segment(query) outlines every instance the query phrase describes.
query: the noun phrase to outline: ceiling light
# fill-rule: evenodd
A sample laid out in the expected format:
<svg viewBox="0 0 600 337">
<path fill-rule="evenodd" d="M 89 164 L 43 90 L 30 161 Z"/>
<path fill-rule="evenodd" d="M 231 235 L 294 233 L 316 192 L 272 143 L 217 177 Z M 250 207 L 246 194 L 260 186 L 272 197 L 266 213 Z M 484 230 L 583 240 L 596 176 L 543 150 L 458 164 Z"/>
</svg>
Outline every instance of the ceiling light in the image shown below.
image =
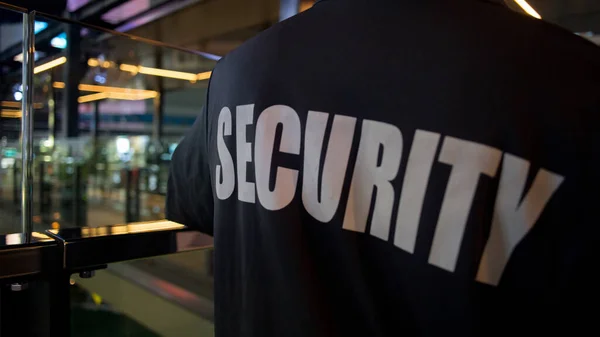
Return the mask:
<svg viewBox="0 0 600 337">
<path fill-rule="evenodd" d="M 120 65 L 120 70 L 128 72 L 130 72 L 134 75 L 136 75 L 139 71 L 139 67 L 137 66 L 125 64 L 121 64 L 123 65 Z"/>
<path fill-rule="evenodd" d="M 143 100 L 153 98 L 158 96 L 158 92 L 144 93 L 133 93 L 115 92 L 111 92 L 108 91 L 104 92 L 99 92 L 92 94 L 81 96 L 77 99 L 79 103 L 86 103 L 99 100 L 105 99 L 128 100 Z"/>
<path fill-rule="evenodd" d="M 136 89 L 116 87 L 85 84 L 79 84 L 78 89 L 82 91 L 99 92 L 110 92 L 119 93 L 132 94 L 149 95 L 149 96 L 158 94 L 158 92 L 150 90 Z"/>
<path fill-rule="evenodd" d="M 134 75 L 141 74 L 157 76 L 177 79 L 186 80 L 192 82 L 209 79 L 212 73 L 211 71 L 208 71 L 196 74 L 185 72 L 162 69 L 128 64 L 121 64 L 118 68 L 122 71 L 128 72 Z M 95 67 L 101 66 L 105 68 L 114 66 L 114 62 L 105 61 L 101 62 L 100 60 L 91 57 L 88 61 L 88 66 Z"/>
<path fill-rule="evenodd" d="M 106 86 L 85 84 L 80 84 L 77 88 L 81 91 L 98 92 L 119 93 L 129 95 L 136 95 L 139 97 L 153 98 L 159 96 L 157 91 L 150 90 L 136 89 L 117 87 Z M 54 82 L 53 85 L 54 88 L 61 89 L 65 88 L 65 82 Z"/>
<path fill-rule="evenodd" d="M 81 91 L 93 92 L 95 93 L 78 97 L 78 103 L 86 103 L 99 100 L 106 99 L 131 100 L 142 100 L 154 98 L 159 96 L 158 91 L 125 88 L 85 84 L 80 84 L 77 88 Z M 66 86 L 64 82 L 53 82 L 53 88 L 62 89 Z"/>
<path fill-rule="evenodd" d="M 23 53 L 18 53 L 13 59 L 14 61 L 19 62 L 23 62 Z M 36 51 L 34 54 L 34 61 L 36 61 L 41 57 L 45 56 L 45 53 L 40 52 Z"/>
<path fill-rule="evenodd" d="M 143 100 L 156 97 L 157 95 L 152 94 L 128 93 L 111 92 L 107 92 L 109 100 L 110 99 L 131 100 Z"/>
<path fill-rule="evenodd" d="M 514 0 L 526 13 L 533 17 L 538 18 L 536 19 L 541 19 L 541 17 L 539 13 L 532 7 L 530 6 L 526 0 Z"/>
<path fill-rule="evenodd" d="M 52 47 L 54 47 L 60 49 L 65 49 L 67 46 L 67 38 L 66 33 L 63 32 L 57 36 L 51 39 L 50 43 Z"/>
<path fill-rule="evenodd" d="M 34 68 L 34 74 L 37 74 L 61 65 L 67 62 L 67 58 L 63 56 L 59 58 L 41 65 Z"/>
<path fill-rule="evenodd" d="M 0 106 L 4 107 L 13 108 L 21 108 L 22 103 L 20 102 L 6 101 L 2 101 L 1 103 L 0 101 Z"/>
<path fill-rule="evenodd" d="M 103 61 L 99 59 L 93 58 L 89 58 L 87 64 L 91 67 L 97 67 L 108 68 L 113 67 L 115 66 L 114 62 L 110 61 Z"/>
<path fill-rule="evenodd" d="M 117 152 L 121 154 L 129 152 L 131 147 L 130 146 L 130 142 L 128 138 L 122 137 L 120 137 L 116 139 L 116 146 Z"/>
<path fill-rule="evenodd" d="M 22 116 L 22 112 L 19 110 L 1 110 L 0 113 L 0 117 L 7 118 L 21 118 Z"/>
<path fill-rule="evenodd" d="M 22 103 L 21 102 L 9 101 L 2 101 L 0 104 L 1 107 L 9 108 L 13 108 L 20 109 L 22 105 Z M 42 103 L 34 103 L 33 107 L 35 108 L 33 109 L 39 109 L 43 108 L 44 104 Z"/>
<path fill-rule="evenodd" d="M 186 80 L 193 82 L 197 81 L 197 75 L 192 73 L 183 72 L 170 70 L 140 66 L 131 65 L 127 64 L 122 64 L 119 68 L 123 71 L 131 72 L 134 75 L 138 73 L 157 76 L 177 79 Z"/>
<path fill-rule="evenodd" d="M 34 21 L 34 34 L 36 34 L 44 30 L 48 27 L 48 23 L 47 22 L 39 21 Z"/>
<path fill-rule="evenodd" d="M 203 72 L 196 75 L 197 76 L 197 80 L 200 80 L 198 81 L 209 79 L 211 77 L 212 71 L 205 71 L 207 72 Z"/>
<path fill-rule="evenodd" d="M 78 103 L 85 103 L 98 100 L 104 99 L 108 98 L 108 93 L 104 92 L 100 92 L 102 93 L 98 93 L 82 96 L 81 95 L 78 99 Z"/>
<path fill-rule="evenodd" d="M 101 92 L 93 94 L 78 97 L 78 103 L 86 103 L 99 100 L 105 99 L 128 100 L 143 100 L 153 98 L 153 96 L 136 94 L 121 93 L 113 92 Z"/>
</svg>

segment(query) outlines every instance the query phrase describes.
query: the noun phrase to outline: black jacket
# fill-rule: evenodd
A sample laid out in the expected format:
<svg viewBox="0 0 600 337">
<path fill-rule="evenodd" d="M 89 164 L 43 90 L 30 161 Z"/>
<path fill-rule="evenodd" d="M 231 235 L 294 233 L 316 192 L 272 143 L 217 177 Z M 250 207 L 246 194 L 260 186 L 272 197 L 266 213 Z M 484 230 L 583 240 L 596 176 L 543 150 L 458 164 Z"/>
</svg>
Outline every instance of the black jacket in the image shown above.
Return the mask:
<svg viewBox="0 0 600 337">
<path fill-rule="evenodd" d="M 472 0 L 332 0 L 319 2 L 311 9 L 263 32 L 221 60 L 213 73 L 207 96 L 207 105 L 173 156 L 167 205 L 167 218 L 215 235 L 215 320 L 217 337 L 259 336 L 468 336 L 515 335 L 581 329 L 595 322 L 600 225 L 594 213 L 599 201 L 600 49 L 588 42 L 562 29 L 496 5 Z"/>
</svg>

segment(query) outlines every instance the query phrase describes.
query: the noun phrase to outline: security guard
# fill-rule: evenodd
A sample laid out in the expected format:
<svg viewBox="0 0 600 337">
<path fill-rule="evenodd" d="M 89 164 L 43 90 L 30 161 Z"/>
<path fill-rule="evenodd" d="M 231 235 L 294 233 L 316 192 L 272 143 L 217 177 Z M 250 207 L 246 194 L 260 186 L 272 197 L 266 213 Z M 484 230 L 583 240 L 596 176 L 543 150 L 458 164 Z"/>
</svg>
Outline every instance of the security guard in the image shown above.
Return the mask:
<svg viewBox="0 0 600 337">
<path fill-rule="evenodd" d="M 220 61 L 211 79 L 205 108 L 173 156 L 167 201 L 167 217 L 215 236 L 215 336 L 466 336 L 515 335 L 584 329 L 594 322 L 598 297 L 597 270 L 600 256 L 600 232 L 596 212 L 599 202 L 600 49 L 587 41 L 550 24 L 481 0 L 328 0 L 261 33 Z"/>
</svg>

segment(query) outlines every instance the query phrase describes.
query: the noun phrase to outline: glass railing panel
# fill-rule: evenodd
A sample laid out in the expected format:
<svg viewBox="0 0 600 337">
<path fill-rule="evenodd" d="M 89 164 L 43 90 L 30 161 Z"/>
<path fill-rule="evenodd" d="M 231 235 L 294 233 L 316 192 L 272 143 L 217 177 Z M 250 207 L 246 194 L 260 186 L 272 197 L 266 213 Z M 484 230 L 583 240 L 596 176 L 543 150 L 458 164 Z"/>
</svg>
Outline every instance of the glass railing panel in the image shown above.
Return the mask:
<svg viewBox="0 0 600 337">
<path fill-rule="evenodd" d="M 62 291 L 68 293 L 65 297 L 71 309 L 61 320 L 61 327 L 70 327 L 73 336 L 213 336 L 214 307 L 213 302 L 213 275 L 212 238 L 200 233 L 188 230 L 182 225 L 167 221 L 156 221 L 101 227 L 65 228 L 48 231 L 49 235 L 64 243 L 64 257 L 60 262 L 64 269 L 64 281 Z"/>
<path fill-rule="evenodd" d="M 36 38 L 36 48 L 41 55 L 36 63 L 35 82 L 35 98 L 38 103 L 36 138 L 36 159 L 35 198 L 36 219 L 47 228 L 98 226 L 135 221 L 163 220 L 168 169 L 172 153 L 184 132 L 193 122 L 204 102 L 208 81 L 216 61 L 197 53 L 100 29 L 40 14 L 36 18 L 48 25 L 46 33 Z"/>
<path fill-rule="evenodd" d="M 20 232 L 21 228 L 21 178 L 20 165 L 21 149 L 19 141 L 21 134 L 21 105 L 23 98 L 22 73 L 23 13 L 0 5 L 0 122 L 0 234 L 6 234 Z"/>
<path fill-rule="evenodd" d="M 71 277 L 71 327 L 73 336 L 81 337 L 102 336 L 139 336 L 174 337 L 197 336 L 201 337 L 214 336 L 214 318 L 212 266 L 210 260 L 212 251 L 194 251 L 147 259 L 111 264 L 104 270 L 96 271 L 95 276 L 91 278 Z"/>
<path fill-rule="evenodd" d="M 38 20 L 47 21 L 50 32 L 36 40 L 36 49 L 46 52 L 44 58 L 37 61 L 35 78 L 36 102 L 40 103 L 40 129 L 36 131 L 35 185 L 35 220 L 42 229 L 61 229 L 78 227 L 87 233 L 104 230 L 102 226 L 163 219 L 168 170 L 172 154 L 184 132 L 193 122 L 204 102 L 208 80 L 216 61 L 194 53 L 89 27 L 38 14 Z M 72 302 L 71 328 L 74 336 L 212 336 L 212 251 L 196 251 L 176 255 L 112 264 L 105 270 L 98 270 L 93 278 L 73 277 L 71 289 Z"/>
</svg>

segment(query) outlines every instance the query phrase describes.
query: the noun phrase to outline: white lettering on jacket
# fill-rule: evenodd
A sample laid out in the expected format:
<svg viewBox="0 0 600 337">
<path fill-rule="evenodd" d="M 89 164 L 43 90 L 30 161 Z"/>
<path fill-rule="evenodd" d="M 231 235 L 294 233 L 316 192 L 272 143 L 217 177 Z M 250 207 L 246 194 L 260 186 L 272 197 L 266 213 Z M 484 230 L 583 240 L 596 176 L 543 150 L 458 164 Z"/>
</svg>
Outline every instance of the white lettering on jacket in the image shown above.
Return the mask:
<svg viewBox="0 0 600 337">
<path fill-rule="evenodd" d="M 349 159 L 355 128 L 356 118 L 339 115 L 334 116 L 332 128 L 327 145 L 324 149 L 325 132 L 329 114 L 321 112 L 308 111 L 307 126 L 305 131 L 302 197 L 304 207 L 309 214 L 319 221 L 326 223 L 332 219 L 338 208 Z M 320 160 L 322 152 L 326 152 L 322 172 L 320 170 Z M 319 195 L 319 178 L 321 179 Z"/>
<path fill-rule="evenodd" d="M 277 125 L 282 125 L 282 134 L 280 142 L 277 147 L 280 152 L 297 155 L 300 153 L 301 139 L 301 125 L 297 114 L 292 108 L 281 105 L 276 105 L 264 110 L 258 118 L 256 130 L 255 145 L 256 160 L 255 165 L 257 191 L 260 203 L 265 208 L 272 211 L 281 209 L 289 204 L 295 196 L 298 176 L 298 171 L 291 169 L 281 167 L 277 167 L 276 173 L 274 177 L 275 182 L 273 190 L 270 190 L 269 185 L 272 159 L 275 146 L 275 136 Z"/>
<path fill-rule="evenodd" d="M 215 186 L 216 194 L 218 199 L 224 200 L 230 197 L 234 191 L 235 185 L 234 166 L 232 157 L 226 145 L 224 138 L 226 136 L 231 136 L 232 132 L 232 119 L 231 112 L 228 107 L 224 107 L 219 115 L 218 121 L 217 142 L 217 151 L 221 164 L 216 166 L 216 179 Z"/>
<path fill-rule="evenodd" d="M 391 243 L 410 254 L 415 251 L 422 213 L 435 211 L 438 216 L 428 262 L 433 265 L 453 273 L 458 262 L 462 241 L 480 179 L 499 179 L 490 233 L 479 264 L 476 281 L 497 286 L 513 251 L 536 223 L 546 206 L 566 178 L 541 167 L 527 191 L 525 187 L 530 168 L 529 161 L 486 145 L 425 130 L 415 130 L 410 149 L 403 151 L 404 135 L 397 126 L 383 122 L 366 119 L 359 121 L 353 117 L 308 110 L 304 130 L 297 112 L 289 106 L 279 105 L 268 107 L 258 115 L 254 134 L 247 133 L 254 120 L 254 104 L 236 106 L 235 122 L 228 106 L 219 112 L 217 127 L 217 150 L 219 161 L 215 168 L 215 188 L 217 199 L 222 200 L 232 197 L 236 184 L 238 189 L 237 198 L 241 202 L 258 204 L 266 210 L 276 212 L 294 203 L 297 207 L 301 203 L 308 214 L 320 222 L 328 223 L 334 220 L 343 229 L 372 236 Z M 445 190 L 427 191 L 433 165 L 442 165 L 451 167 Z M 423 209 L 428 193 L 444 193 L 440 210 Z M 273 160 L 281 154 L 296 156 L 302 163 L 299 168 L 284 167 Z M 356 158 L 352 166 L 349 162 L 355 135 L 359 134 Z M 254 165 L 254 183 L 248 175 L 249 165 Z M 331 130 L 327 133 L 327 123 L 332 118 Z M 235 142 L 230 138 L 235 123 Z M 232 150 L 237 154 L 235 164 L 231 154 Z M 342 194 L 346 182 L 348 195 Z M 439 153 L 436 164 L 435 156 L 439 146 Z M 234 145 L 235 149 L 228 149 L 227 144 Z M 403 176 L 398 177 L 404 164 Z M 395 232 L 391 226 L 395 221 Z M 301 175 L 302 183 L 297 183 Z"/>
<path fill-rule="evenodd" d="M 236 134 L 237 172 L 238 200 L 249 203 L 255 203 L 255 184 L 247 181 L 247 164 L 252 162 L 252 143 L 247 141 L 247 127 L 253 123 L 253 117 L 254 105 L 246 105 L 238 106 L 236 110 Z"/>
</svg>

